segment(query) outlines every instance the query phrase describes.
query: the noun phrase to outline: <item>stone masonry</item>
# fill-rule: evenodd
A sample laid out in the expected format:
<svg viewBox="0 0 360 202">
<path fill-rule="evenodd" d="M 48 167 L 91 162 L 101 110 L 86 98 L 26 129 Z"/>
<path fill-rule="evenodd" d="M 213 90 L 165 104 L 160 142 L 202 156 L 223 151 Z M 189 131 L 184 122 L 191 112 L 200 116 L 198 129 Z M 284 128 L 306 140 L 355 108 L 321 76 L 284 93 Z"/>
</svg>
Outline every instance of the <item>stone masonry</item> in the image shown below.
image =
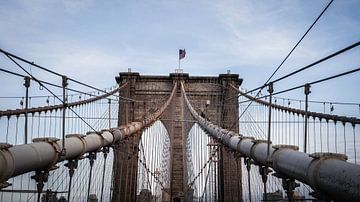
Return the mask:
<svg viewBox="0 0 360 202">
<path fill-rule="evenodd" d="M 221 74 L 217 77 L 199 76 L 190 76 L 184 73 L 173 73 L 168 76 L 144 76 L 134 72 L 127 72 L 125 73 L 120 73 L 116 80 L 120 85 L 126 82 L 129 84 L 119 92 L 121 96 L 137 100 L 136 102 L 120 99 L 118 123 L 119 125 L 142 120 L 147 114 L 152 113 L 162 106 L 170 94 L 173 87 L 174 83 L 178 83 L 178 88 L 174 98 L 163 114 L 161 119 L 170 136 L 171 148 L 171 171 L 170 175 L 171 177 L 169 190 L 162 192 L 169 194 L 168 198 L 172 201 L 191 201 L 191 197 L 186 192 L 188 187 L 185 154 L 185 143 L 187 135 L 193 123 L 181 121 L 192 119 L 186 108 L 180 86 L 180 82 L 184 82 L 186 93 L 193 107 L 203 114 L 213 123 L 234 131 L 238 131 L 238 120 L 239 112 L 237 94 L 229 85 L 239 86 L 242 81 L 237 74 Z M 113 189 L 113 201 L 135 201 L 136 194 L 137 157 L 138 145 L 141 133 L 118 143 L 115 150 Z M 219 154 L 220 158 L 219 173 L 219 201 L 241 201 L 242 197 L 241 188 L 241 159 L 233 154 L 225 148 L 221 148 Z M 205 104 L 210 100 L 210 105 Z"/>
</svg>

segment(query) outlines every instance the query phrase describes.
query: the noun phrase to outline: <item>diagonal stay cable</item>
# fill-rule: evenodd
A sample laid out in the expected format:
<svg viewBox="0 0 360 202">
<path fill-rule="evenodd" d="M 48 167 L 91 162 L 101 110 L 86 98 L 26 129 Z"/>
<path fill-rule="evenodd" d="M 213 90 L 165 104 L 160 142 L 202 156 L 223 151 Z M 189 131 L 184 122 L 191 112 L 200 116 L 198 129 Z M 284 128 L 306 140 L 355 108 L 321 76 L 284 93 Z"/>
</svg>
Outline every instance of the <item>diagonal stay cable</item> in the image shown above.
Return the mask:
<svg viewBox="0 0 360 202">
<path fill-rule="evenodd" d="M 305 70 L 311 67 L 327 60 L 335 56 L 347 51 L 360 45 L 360 41 L 359 41 L 355 43 L 334 53 L 327 56 L 306 66 L 299 69 L 286 75 L 279 78 L 271 82 L 274 83 L 275 83 L 293 75 Z"/>
<path fill-rule="evenodd" d="M 6 56 L 27 74 L 42 87 L 44 88 L 57 99 L 63 104 L 67 104 L 61 99 L 47 87 L 40 81 L 36 78 L 29 72 L 23 67 L 18 63 L 11 57 L 9 55 L 5 54 Z M 71 108 L 69 108 L 70 110 L 92 130 L 95 132 L 98 132 L 86 121 L 77 113 Z"/>
<path fill-rule="evenodd" d="M 280 81 L 291 76 L 303 71 L 307 69 L 325 61 L 336 56 L 354 48 L 360 45 L 360 41 L 358 41 L 344 48 L 333 53 L 318 60 L 297 70 L 272 81 L 269 83 L 275 83 Z M 260 89 L 261 89 L 267 86 L 269 84 L 264 84 L 264 85 L 251 90 L 246 92 L 245 94 L 248 94 Z"/>
<path fill-rule="evenodd" d="M 60 77 L 67 76 L 65 75 L 64 75 L 39 65 L 33 62 L 30 62 L 30 61 L 16 55 L 1 49 L 0 47 L 0 52 L 1 52 L 9 58 L 14 58 L 30 65 L 38 68 L 53 74 Z M 67 78 L 67 79 L 81 85 L 92 89 L 100 92 L 107 93 L 106 91 L 93 86 L 79 81 L 75 79 L 68 77 Z M 128 98 L 118 95 L 112 95 L 114 96 L 125 100 L 135 102 L 139 102 L 136 100 Z"/>
<path fill-rule="evenodd" d="M 303 35 L 300 39 L 288 54 L 283 60 L 280 64 L 268 79 L 265 83 L 266 84 L 268 83 L 280 68 L 285 62 L 288 58 L 293 52 L 305 37 L 317 22 L 323 14 L 328 8 L 331 4 L 332 4 L 333 0 L 331 0 L 327 5 L 316 19 Z"/>
<path fill-rule="evenodd" d="M 81 94 L 87 95 L 93 97 L 99 97 L 96 95 L 94 95 L 88 92 L 86 92 L 78 90 L 71 88 L 66 87 L 66 91 L 67 90 Z M 16 76 L 25 78 L 27 76 L 18 73 L 7 70 L 6 69 L 0 68 L 0 71 L 11 74 Z M 62 86 L 52 83 L 38 79 L 41 83 L 49 85 L 55 87 L 59 88 L 63 88 Z M 42 96 L 31 96 L 34 97 L 49 97 L 46 95 Z M 20 97 L 5 97 L 8 98 L 22 98 L 22 96 L 18 96 Z M 107 98 L 117 102 L 118 100 L 110 98 Z M 63 95 L 56 95 L 60 97 Z M 31 78 L 29 79 L 33 79 L 33 80 L 35 79 Z"/>
<path fill-rule="evenodd" d="M 257 89 L 258 91 L 255 96 L 255 98 L 259 95 L 261 91 L 269 82 L 276 73 L 289 57 L 298 46 L 305 37 L 317 22 L 325 12 L 331 4 L 332 4 L 333 0 L 331 0 L 327 5 L 316 19 L 303 35 L 300 39 L 292 49 L 289 53 L 283 60 L 280 64 L 272 74 L 267 80 L 264 85 Z M 252 103 L 252 101 L 251 101 L 241 114 L 239 118 L 243 115 L 246 110 L 247 112 L 247 110 Z M 231 129 L 233 127 L 232 125 Z"/>
<path fill-rule="evenodd" d="M 270 83 L 274 83 L 284 79 L 295 74 L 305 70 L 318 64 L 323 62 L 336 56 L 352 49 L 360 45 L 360 41 L 358 41 L 344 48 L 333 53 L 318 60 L 297 70 L 286 75 L 282 77 L 270 82 Z M 256 88 L 249 91 L 244 92 L 233 97 L 227 98 L 225 101 L 238 97 L 242 95 L 246 95 L 251 93 L 257 90 L 262 89 L 268 85 L 268 84 L 261 86 Z"/>
<path fill-rule="evenodd" d="M 352 117 L 341 116 L 325 114 L 313 112 L 306 112 L 311 114 L 310 116 L 327 119 L 335 121 L 348 122 L 352 124 L 360 124 L 360 119 L 359 119 Z M 324 82 L 330 80 L 350 74 L 352 74 L 360 71 L 360 67 L 354 69 L 334 75 L 330 76 L 317 80 L 306 83 L 310 85 L 311 85 Z M 240 93 L 240 94 L 248 98 L 249 100 L 243 101 L 239 103 L 243 103 L 248 102 L 251 100 L 260 103 L 267 105 L 269 104 L 261 100 L 262 99 L 267 97 L 270 95 L 265 95 L 257 98 L 253 97 L 252 97 L 241 92 Z M 293 108 L 285 107 L 279 105 L 273 104 L 272 103 L 272 107 L 299 114 L 304 115 L 305 111 Z M 289 88 L 288 88 L 284 90 L 276 92 L 275 92 L 271 95 L 277 95 L 304 87 L 304 84 L 293 87 Z M 232 88 L 236 89 L 235 87 Z"/>
<path fill-rule="evenodd" d="M 317 80 L 306 83 L 312 85 L 315 84 L 320 83 L 340 77 L 350 74 L 360 71 L 360 68 L 357 68 L 341 73 L 327 77 Z M 304 85 L 297 85 L 299 86 L 292 87 L 281 91 L 275 92 L 272 94 L 275 95 L 281 94 L 283 93 L 298 89 L 302 87 L 304 87 Z M 261 99 L 269 97 L 269 95 L 263 95 L 265 96 L 257 97 L 258 98 L 253 97 L 252 100 L 253 101 L 261 100 Z M 345 104 L 358 105 L 358 103 L 345 103 Z M 251 102 L 247 100 L 248 101 L 243 101 L 238 103 L 242 103 Z M 312 102 L 324 103 L 324 102 L 318 101 L 314 101 Z M 336 104 L 337 102 L 326 102 L 327 103 L 331 103 Z M 240 95 L 246 95 L 246 93 L 240 93 Z M 339 102 L 338 103 L 344 104 L 340 102 Z M 286 99 L 288 99 L 287 97 Z"/>
<path fill-rule="evenodd" d="M 324 82 L 325 81 L 326 81 L 340 77 L 350 74 L 360 71 L 360 68 L 355 68 L 357 69 L 354 69 L 338 74 L 321 79 L 307 83 L 311 85 Z M 297 89 L 302 87 L 305 85 L 300 85 L 298 86 L 281 91 L 274 93 L 272 94 L 275 95 L 283 93 Z"/>
</svg>

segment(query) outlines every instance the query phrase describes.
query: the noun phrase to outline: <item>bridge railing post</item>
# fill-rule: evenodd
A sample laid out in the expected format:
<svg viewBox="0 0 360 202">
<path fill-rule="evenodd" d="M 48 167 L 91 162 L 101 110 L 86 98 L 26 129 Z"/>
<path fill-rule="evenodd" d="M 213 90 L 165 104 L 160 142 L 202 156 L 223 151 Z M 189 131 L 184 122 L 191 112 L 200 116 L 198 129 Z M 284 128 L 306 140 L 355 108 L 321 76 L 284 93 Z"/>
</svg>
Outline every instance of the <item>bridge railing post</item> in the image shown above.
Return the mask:
<svg viewBox="0 0 360 202">
<path fill-rule="evenodd" d="M 28 108 L 29 100 L 29 94 L 28 90 L 29 92 L 30 82 L 31 78 L 27 76 L 25 77 L 24 78 L 24 85 L 26 89 L 25 98 L 25 110 L 29 109 Z M 25 116 L 24 131 L 24 143 L 27 144 L 28 142 L 28 113 L 25 113 L 24 116 Z"/>
<path fill-rule="evenodd" d="M 64 156 L 65 156 L 66 152 L 65 143 L 65 128 L 66 114 L 67 102 L 66 93 L 66 89 L 68 85 L 68 78 L 66 76 L 62 76 L 62 90 L 63 100 L 62 117 L 62 148 L 61 155 Z"/>
<path fill-rule="evenodd" d="M 272 116 L 271 117 L 272 109 L 272 94 L 274 90 L 273 89 L 273 83 L 269 83 L 268 91 L 269 93 L 269 101 L 268 118 L 268 129 L 267 144 L 268 142 L 267 147 L 267 161 L 271 160 L 269 158 L 270 151 L 271 137 L 271 124 L 272 118 L 271 120 Z"/>
<path fill-rule="evenodd" d="M 307 151 L 307 141 L 308 125 L 308 95 L 311 93 L 310 88 L 311 87 L 309 83 L 305 84 L 304 88 L 305 98 L 305 116 L 304 120 L 305 118 L 304 129 L 304 153 L 308 152 Z"/>
<path fill-rule="evenodd" d="M 109 130 L 111 127 L 111 99 L 108 99 L 108 104 L 109 118 Z"/>
</svg>

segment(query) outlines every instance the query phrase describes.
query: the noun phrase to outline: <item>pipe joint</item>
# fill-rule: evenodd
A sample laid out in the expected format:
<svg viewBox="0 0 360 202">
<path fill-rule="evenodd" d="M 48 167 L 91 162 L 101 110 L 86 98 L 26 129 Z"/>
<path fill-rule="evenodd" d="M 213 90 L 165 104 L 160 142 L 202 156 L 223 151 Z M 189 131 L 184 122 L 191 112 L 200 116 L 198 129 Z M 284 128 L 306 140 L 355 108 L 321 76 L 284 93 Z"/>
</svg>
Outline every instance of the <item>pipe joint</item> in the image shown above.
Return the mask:
<svg viewBox="0 0 360 202">
<path fill-rule="evenodd" d="M 315 153 L 309 154 L 309 156 L 315 159 L 322 160 L 331 159 L 335 159 L 345 161 L 349 160 L 348 159 L 347 155 L 343 154 L 335 153 L 324 153 L 319 152 Z"/>
<path fill-rule="evenodd" d="M 320 196 L 325 195 L 327 191 L 326 190 L 324 195 L 323 193 L 325 189 L 322 189 L 322 185 L 325 181 L 328 182 L 339 182 L 348 177 L 346 176 L 352 174 L 344 173 L 343 174 L 342 179 L 338 179 L 337 177 L 332 177 L 330 178 L 332 172 L 339 169 L 337 166 L 338 163 L 334 164 L 331 164 L 331 162 L 346 162 L 347 158 L 347 156 L 343 154 L 333 153 L 314 153 L 309 155 L 309 157 L 313 158 L 313 159 L 308 168 L 307 173 L 309 183 L 315 191 L 314 195 L 317 195 L 322 198 L 324 198 Z M 325 169 L 323 166 L 325 164 L 329 164 L 329 162 L 332 166 L 331 168 L 329 167 Z M 338 187 L 337 190 L 340 190 L 344 187 Z M 334 187 L 330 187 L 335 190 L 335 186 Z"/>
<path fill-rule="evenodd" d="M 88 144 L 91 148 L 90 144 L 91 145 L 96 146 L 94 145 L 98 146 L 96 150 L 93 152 L 99 152 L 101 149 L 105 144 L 105 140 L 103 136 L 101 135 L 102 133 L 98 131 L 93 131 L 95 132 L 89 131 L 91 132 L 87 132 L 86 135 L 87 136 L 93 135 L 94 137 L 94 135 L 98 137 L 99 139 L 97 140 L 100 140 L 100 144 L 95 144 L 93 145 L 93 142 L 95 141 L 89 141 L 89 139 L 85 138 L 87 142 L 87 146 Z M 94 146 L 93 148 L 95 148 Z"/>
<path fill-rule="evenodd" d="M 295 145 L 290 145 L 280 144 L 278 145 L 274 145 L 272 148 L 276 149 L 274 150 L 276 151 L 280 149 L 285 149 L 283 148 L 289 149 L 293 149 L 291 150 L 298 151 L 299 149 L 299 147 Z"/>
<path fill-rule="evenodd" d="M 60 160 L 63 153 L 61 152 L 65 151 L 65 148 L 62 148 L 57 142 L 61 140 L 57 138 L 47 137 L 43 137 L 41 138 L 34 138 L 33 141 L 34 143 L 39 142 L 45 142 L 49 144 L 53 147 L 54 150 L 57 155 L 49 165 L 47 169 L 49 170 L 53 170 L 59 168 L 56 165 L 59 161 Z"/>
<path fill-rule="evenodd" d="M 123 139 L 124 137 L 124 135 L 121 129 L 117 128 L 112 128 L 109 130 L 111 134 L 112 134 L 114 138 L 113 137 L 113 141 L 112 143 L 114 144 L 118 141 Z"/>
<path fill-rule="evenodd" d="M 84 138 L 86 135 L 78 134 L 70 134 L 65 136 L 67 137 L 65 138 L 77 138 L 82 144 L 82 149 L 81 153 L 75 158 L 77 159 L 81 157 L 87 152 L 86 141 Z"/>
<path fill-rule="evenodd" d="M 13 157 L 9 151 L 8 149 L 12 147 L 12 145 L 7 143 L 0 143 L 0 158 L 1 162 L 5 162 L 2 164 L 0 164 L 0 189 L 10 186 L 11 186 L 11 183 L 8 183 L 7 180 L 8 179 L 12 176 L 14 168 L 14 161 Z"/>
<path fill-rule="evenodd" d="M 265 147 L 264 147 L 265 149 L 268 142 L 267 140 L 257 139 L 259 140 L 254 140 L 250 141 L 254 144 L 251 146 L 250 153 L 250 158 L 254 159 L 258 164 L 266 165 L 266 159 L 267 161 L 266 154 L 266 150 L 260 150 L 258 151 L 262 151 L 263 154 L 260 154 L 260 152 L 255 151 L 259 149 L 256 148 L 262 145 L 265 145 Z M 270 143 L 271 145 L 271 142 Z M 262 158 L 259 158 L 260 157 Z"/>
</svg>

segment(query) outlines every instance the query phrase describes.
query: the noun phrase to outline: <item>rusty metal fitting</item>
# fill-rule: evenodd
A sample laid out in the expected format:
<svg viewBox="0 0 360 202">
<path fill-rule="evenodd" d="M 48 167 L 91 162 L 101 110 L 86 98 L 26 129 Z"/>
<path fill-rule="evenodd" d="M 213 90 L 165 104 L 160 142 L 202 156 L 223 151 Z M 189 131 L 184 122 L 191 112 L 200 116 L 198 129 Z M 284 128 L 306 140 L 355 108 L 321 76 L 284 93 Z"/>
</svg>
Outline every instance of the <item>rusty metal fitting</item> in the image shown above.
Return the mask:
<svg viewBox="0 0 360 202">
<path fill-rule="evenodd" d="M 260 139 L 256 139 L 258 140 L 252 140 L 252 143 L 254 143 L 254 145 L 261 143 L 268 143 L 268 140 Z M 270 143 L 271 145 L 271 140 Z"/>
<path fill-rule="evenodd" d="M 35 175 L 31 176 L 31 179 L 34 179 L 37 183 L 37 192 L 40 193 L 42 192 L 44 185 L 48 180 L 49 175 L 49 171 L 47 170 L 41 170 L 39 171 L 35 171 Z"/>
<path fill-rule="evenodd" d="M 343 154 L 335 153 L 328 152 L 330 153 L 324 153 L 319 152 L 315 153 L 309 154 L 309 156 L 315 159 L 323 160 L 330 159 L 335 159 L 344 161 L 348 160 L 348 159 L 347 155 Z"/>
<path fill-rule="evenodd" d="M 275 145 L 271 147 L 275 149 L 275 151 L 281 149 L 290 149 L 296 151 L 300 150 L 299 149 L 299 147 L 295 145 L 291 145 L 279 144 L 280 145 Z"/>
<path fill-rule="evenodd" d="M 34 138 L 33 141 L 34 143 L 39 142 L 45 142 L 50 144 L 54 149 L 57 154 L 58 154 L 56 159 L 55 157 L 49 166 L 48 169 L 49 170 L 54 170 L 58 168 L 56 165 L 60 159 L 62 155 L 62 151 L 63 151 L 57 142 L 61 140 L 60 139 L 51 137 L 43 137 L 41 138 Z"/>
<path fill-rule="evenodd" d="M 63 75 L 65 76 L 62 76 L 62 87 L 64 87 L 64 88 L 68 86 L 68 80 L 67 76 Z"/>
<path fill-rule="evenodd" d="M 66 168 L 67 166 L 69 170 L 69 176 L 72 177 L 75 171 L 76 168 L 77 170 L 78 164 L 78 160 L 69 160 L 68 163 L 65 164 Z"/>
<path fill-rule="evenodd" d="M 294 199 L 294 192 L 295 188 L 300 186 L 300 184 L 295 182 L 295 180 L 294 179 L 284 178 L 282 180 L 282 185 L 284 189 L 285 191 L 286 189 L 287 198 L 288 196 L 289 201 L 293 201 Z"/>
<path fill-rule="evenodd" d="M 0 182 L 0 190 L 7 187 L 12 185 L 12 184 L 6 181 L 2 181 L 4 182 Z"/>
<path fill-rule="evenodd" d="M 271 95 L 272 94 L 274 90 L 273 88 L 273 84 L 271 81 L 268 86 L 268 91 Z"/>
<path fill-rule="evenodd" d="M 311 93 L 310 89 L 311 85 L 307 83 L 304 85 L 304 91 L 305 95 L 307 95 Z"/>
<path fill-rule="evenodd" d="M 8 150 L 9 147 L 10 149 L 13 145 L 6 143 L 0 143 L 0 150 Z"/>
<path fill-rule="evenodd" d="M 30 86 L 30 82 L 31 78 L 29 76 L 25 76 L 24 79 L 24 84 L 23 85 L 27 88 L 31 87 Z"/>
<path fill-rule="evenodd" d="M 89 152 L 88 156 L 85 158 L 88 158 L 90 163 L 91 168 L 92 167 L 94 163 L 94 162 L 96 159 L 96 152 Z"/>
<path fill-rule="evenodd" d="M 259 166 L 259 172 L 262 177 L 262 182 L 265 183 L 267 182 L 268 178 L 268 174 L 272 172 L 267 166 Z"/>
<path fill-rule="evenodd" d="M 240 137 L 240 141 L 244 139 L 249 139 L 253 141 L 255 140 L 255 138 L 251 136 L 238 136 Z"/>
<path fill-rule="evenodd" d="M 0 189 L 11 185 L 10 183 L 6 182 L 11 176 L 13 172 L 14 168 L 14 159 L 11 153 L 8 149 L 12 147 L 12 145 L 7 143 L 0 143 L 0 160 L 5 163 L 3 163 L 0 165 L 0 169 L 3 170 L 4 170 L 4 172 L 0 172 Z"/>
<path fill-rule="evenodd" d="M 249 172 L 251 168 L 251 159 L 249 158 L 245 158 L 245 162 L 247 171 Z"/>
<path fill-rule="evenodd" d="M 108 154 L 110 150 L 110 147 L 108 146 L 104 146 L 106 147 L 103 147 L 102 151 L 105 159 L 106 159 Z"/>
</svg>

